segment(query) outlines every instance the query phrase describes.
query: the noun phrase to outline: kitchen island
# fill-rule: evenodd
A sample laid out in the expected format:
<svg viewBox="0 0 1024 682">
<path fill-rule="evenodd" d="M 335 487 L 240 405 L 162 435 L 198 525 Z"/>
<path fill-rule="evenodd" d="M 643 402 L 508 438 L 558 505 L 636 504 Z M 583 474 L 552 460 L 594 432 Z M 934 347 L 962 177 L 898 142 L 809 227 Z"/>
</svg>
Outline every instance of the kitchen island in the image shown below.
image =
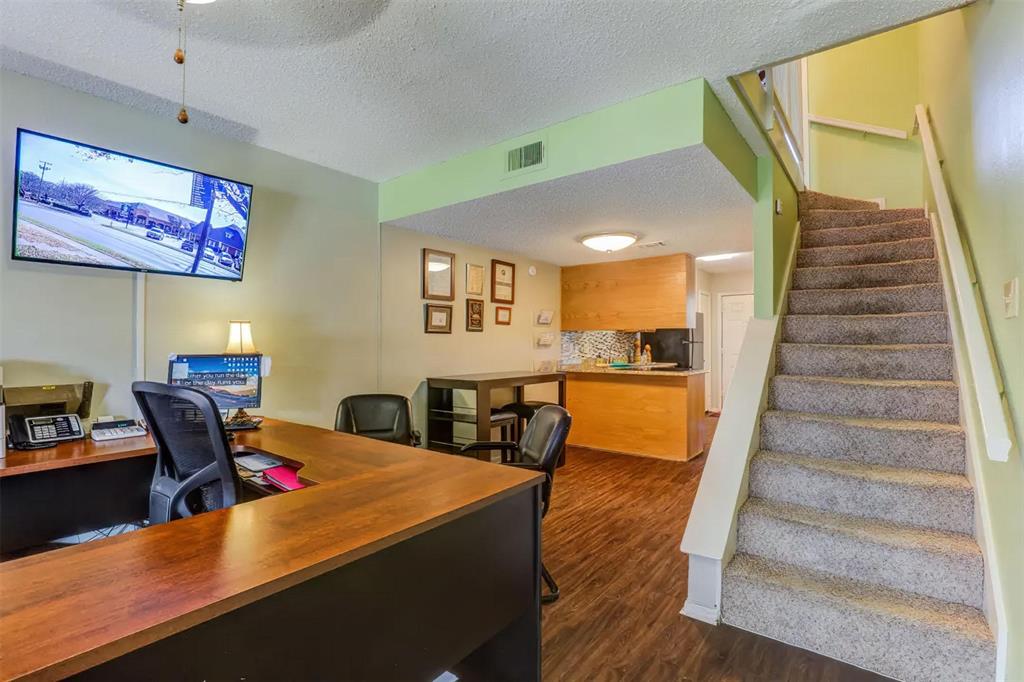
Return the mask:
<svg viewBox="0 0 1024 682">
<path fill-rule="evenodd" d="M 605 367 L 587 367 L 580 365 L 566 365 L 559 369 L 567 374 L 566 405 L 573 418 L 568 444 L 634 455 L 681 461 L 691 459 L 703 453 L 704 385 L 706 370 L 613 369 Z"/>
</svg>

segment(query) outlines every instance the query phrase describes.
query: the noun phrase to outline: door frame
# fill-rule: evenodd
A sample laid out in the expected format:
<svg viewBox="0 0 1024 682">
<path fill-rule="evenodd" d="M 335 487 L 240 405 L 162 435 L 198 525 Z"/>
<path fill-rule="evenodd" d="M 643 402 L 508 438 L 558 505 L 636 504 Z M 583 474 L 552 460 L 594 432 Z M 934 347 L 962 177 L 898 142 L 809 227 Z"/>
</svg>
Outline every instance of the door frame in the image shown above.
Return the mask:
<svg viewBox="0 0 1024 682">
<path fill-rule="evenodd" d="M 715 380 L 714 397 L 718 412 L 722 410 L 723 405 L 724 387 L 724 313 L 723 298 L 730 296 L 753 296 L 753 291 L 733 291 L 731 292 L 721 292 L 716 294 L 717 313 L 716 318 L 717 326 L 715 344 L 716 342 L 715 357 L 718 365 Z"/>
</svg>

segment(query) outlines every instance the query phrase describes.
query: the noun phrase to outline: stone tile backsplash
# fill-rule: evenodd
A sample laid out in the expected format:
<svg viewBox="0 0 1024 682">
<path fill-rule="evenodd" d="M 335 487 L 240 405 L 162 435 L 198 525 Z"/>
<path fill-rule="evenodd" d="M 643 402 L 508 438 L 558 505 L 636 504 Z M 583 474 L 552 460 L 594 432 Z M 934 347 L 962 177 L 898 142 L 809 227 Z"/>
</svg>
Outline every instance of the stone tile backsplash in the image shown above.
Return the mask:
<svg viewBox="0 0 1024 682">
<path fill-rule="evenodd" d="M 565 365 L 572 365 L 579 364 L 586 358 L 602 358 L 631 357 L 637 333 L 613 331 L 563 331 L 561 335 L 561 353 L 560 362 Z"/>
</svg>

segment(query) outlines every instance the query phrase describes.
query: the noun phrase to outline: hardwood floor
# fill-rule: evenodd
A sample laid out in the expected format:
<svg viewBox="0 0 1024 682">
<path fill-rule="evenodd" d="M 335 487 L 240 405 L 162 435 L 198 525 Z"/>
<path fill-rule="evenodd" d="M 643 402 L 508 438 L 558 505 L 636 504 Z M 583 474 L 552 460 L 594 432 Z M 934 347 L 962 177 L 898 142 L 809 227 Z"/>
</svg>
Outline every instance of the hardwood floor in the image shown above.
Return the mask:
<svg viewBox="0 0 1024 682">
<path fill-rule="evenodd" d="M 704 464 L 705 455 L 689 462 L 672 462 L 570 448 L 567 464 L 555 476 L 551 509 L 544 523 L 544 561 L 561 588 L 561 600 L 542 609 L 543 668 L 544 680 L 660 680 L 854 681 L 886 679 L 837 661 L 724 625 L 714 627 L 680 615 L 687 591 L 687 563 L 679 545 Z M 717 419 L 707 419 L 709 443 Z"/>
</svg>

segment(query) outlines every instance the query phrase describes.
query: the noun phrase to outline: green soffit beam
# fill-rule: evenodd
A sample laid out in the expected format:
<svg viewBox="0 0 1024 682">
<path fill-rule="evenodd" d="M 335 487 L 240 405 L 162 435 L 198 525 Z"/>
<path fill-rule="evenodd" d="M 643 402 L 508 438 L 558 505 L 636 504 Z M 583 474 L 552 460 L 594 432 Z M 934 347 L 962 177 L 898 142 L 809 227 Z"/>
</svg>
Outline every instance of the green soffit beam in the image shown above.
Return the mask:
<svg viewBox="0 0 1024 682">
<path fill-rule="evenodd" d="M 705 144 L 753 198 L 757 196 L 757 163 L 756 158 L 705 81 L 699 78 L 663 89 L 520 136 L 384 182 L 379 186 L 379 221 L 386 222 L 494 194 L 652 155 L 700 144 Z M 538 141 L 544 144 L 544 162 L 523 171 L 507 173 L 508 151 Z"/>
</svg>

